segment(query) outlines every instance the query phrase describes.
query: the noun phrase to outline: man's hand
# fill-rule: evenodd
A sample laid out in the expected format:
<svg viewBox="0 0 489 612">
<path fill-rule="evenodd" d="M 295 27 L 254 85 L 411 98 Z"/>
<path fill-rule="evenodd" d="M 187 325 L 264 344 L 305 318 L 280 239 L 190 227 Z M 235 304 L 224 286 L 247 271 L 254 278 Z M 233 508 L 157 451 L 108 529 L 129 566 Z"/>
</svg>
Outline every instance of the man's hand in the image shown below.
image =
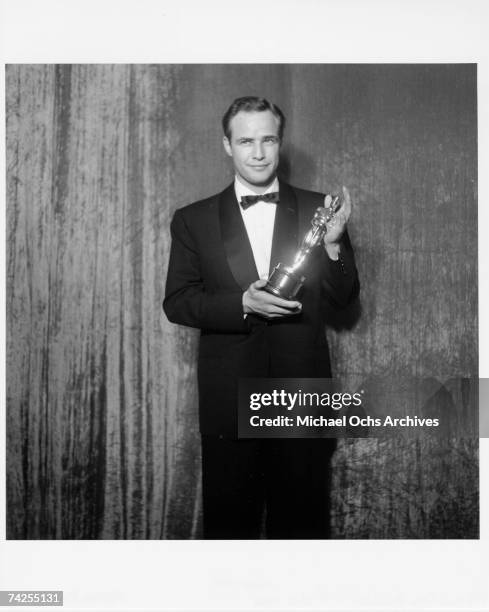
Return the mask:
<svg viewBox="0 0 489 612">
<path fill-rule="evenodd" d="M 343 200 L 340 207 L 331 220 L 327 224 L 327 232 L 323 239 L 326 250 L 330 258 L 335 260 L 338 259 L 340 248 L 339 243 L 346 227 L 347 222 L 351 214 L 352 207 L 350 195 L 348 189 L 343 185 Z M 332 197 L 327 195 L 324 202 L 325 210 L 329 207 L 332 201 Z"/>
<path fill-rule="evenodd" d="M 269 319 L 284 317 L 300 313 L 302 306 L 300 302 L 287 300 L 275 296 L 263 290 L 268 281 L 260 279 L 252 283 L 243 295 L 243 309 L 245 314 L 257 314 Z"/>
</svg>

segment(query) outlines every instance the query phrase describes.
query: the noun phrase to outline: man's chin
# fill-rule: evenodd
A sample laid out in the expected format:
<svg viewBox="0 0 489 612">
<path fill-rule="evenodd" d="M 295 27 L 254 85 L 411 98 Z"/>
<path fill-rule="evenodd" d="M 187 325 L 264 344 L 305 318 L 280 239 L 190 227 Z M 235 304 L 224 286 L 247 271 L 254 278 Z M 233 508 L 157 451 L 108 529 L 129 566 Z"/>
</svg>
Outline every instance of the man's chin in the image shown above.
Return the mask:
<svg viewBox="0 0 489 612">
<path fill-rule="evenodd" d="M 267 187 L 274 181 L 276 175 L 275 173 L 266 175 L 268 176 L 263 176 L 259 175 L 246 178 L 246 180 L 250 186 L 254 186 L 262 188 Z"/>
</svg>

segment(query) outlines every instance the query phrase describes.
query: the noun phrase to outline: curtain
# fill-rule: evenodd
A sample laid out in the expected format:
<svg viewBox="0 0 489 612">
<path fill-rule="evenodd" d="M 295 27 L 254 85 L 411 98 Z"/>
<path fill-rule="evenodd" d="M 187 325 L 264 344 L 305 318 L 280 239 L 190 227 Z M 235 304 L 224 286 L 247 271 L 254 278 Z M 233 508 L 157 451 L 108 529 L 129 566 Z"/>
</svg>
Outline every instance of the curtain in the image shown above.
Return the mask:
<svg viewBox="0 0 489 612">
<path fill-rule="evenodd" d="M 396 376 L 429 377 L 442 384 L 444 403 L 459 412 L 476 400 L 476 393 L 460 379 L 477 375 L 477 177 L 476 70 L 474 65 L 8 65 L 6 70 L 7 160 L 7 537 L 14 539 L 148 539 L 201 537 L 200 447 L 197 422 L 196 359 L 198 332 L 168 323 L 161 309 L 170 244 L 169 225 L 175 209 L 223 189 L 234 176 L 222 149 L 220 118 L 233 99 L 241 95 L 262 95 L 279 104 L 287 118 L 280 173 L 294 185 L 323 192 L 349 185 L 355 204 L 349 231 L 355 248 L 362 288 L 361 309 L 351 318 L 332 320 L 328 333 L 335 377 L 354 385 L 372 375 Z M 339 538 L 478 537 L 478 440 L 455 437 L 444 440 L 341 440 L 334 461 L 332 500 L 333 536 Z"/>
</svg>

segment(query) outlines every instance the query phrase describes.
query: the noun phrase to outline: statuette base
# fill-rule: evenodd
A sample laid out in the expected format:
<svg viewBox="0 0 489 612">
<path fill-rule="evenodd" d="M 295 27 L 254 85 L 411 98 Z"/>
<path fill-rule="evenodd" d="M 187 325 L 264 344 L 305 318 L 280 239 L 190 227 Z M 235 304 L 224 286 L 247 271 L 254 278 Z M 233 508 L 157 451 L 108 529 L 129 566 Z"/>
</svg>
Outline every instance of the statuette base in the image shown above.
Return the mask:
<svg viewBox="0 0 489 612">
<path fill-rule="evenodd" d="M 294 300 L 305 280 L 304 276 L 298 274 L 283 264 L 279 263 L 272 272 L 264 289 L 268 292 L 272 294 L 287 300 Z"/>
</svg>

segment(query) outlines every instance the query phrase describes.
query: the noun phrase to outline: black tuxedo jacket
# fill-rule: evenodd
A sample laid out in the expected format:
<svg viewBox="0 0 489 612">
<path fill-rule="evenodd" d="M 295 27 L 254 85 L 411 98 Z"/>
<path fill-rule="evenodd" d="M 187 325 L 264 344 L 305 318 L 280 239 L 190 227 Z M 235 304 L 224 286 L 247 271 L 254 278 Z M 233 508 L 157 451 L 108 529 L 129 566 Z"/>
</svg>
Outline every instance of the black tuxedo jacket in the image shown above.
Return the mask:
<svg viewBox="0 0 489 612">
<path fill-rule="evenodd" d="M 352 248 L 347 234 L 343 236 L 340 261 L 332 261 L 321 246 L 314 250 L 305 271 L 306 282 L 298 298 L 302 303 L 302 313 L 288 317 L 270 320 L 254 315 L 243 316 L 242 294 L 258 277 L 251 248 L 232 184 L 221 193 L 176 211 L 171 225 L 172 245 L 163 307 L 169 321 L 201 329 L 198 368 L 200 430 L 202 434 L 233 436 L 237 434 L 237 391 L 239 377 L 331 377 L 330 359 L 325 332 L 327 302 L 338 308 L 346 306 L 358 293 L 359 286 Z M 270 270 L 279 262 L 290 263 L 310 225 L 316 207 L 324 205 L 324 195 L 296 188 L 280 181 L 280 201 L 276 210 Z"/>
</svg>

